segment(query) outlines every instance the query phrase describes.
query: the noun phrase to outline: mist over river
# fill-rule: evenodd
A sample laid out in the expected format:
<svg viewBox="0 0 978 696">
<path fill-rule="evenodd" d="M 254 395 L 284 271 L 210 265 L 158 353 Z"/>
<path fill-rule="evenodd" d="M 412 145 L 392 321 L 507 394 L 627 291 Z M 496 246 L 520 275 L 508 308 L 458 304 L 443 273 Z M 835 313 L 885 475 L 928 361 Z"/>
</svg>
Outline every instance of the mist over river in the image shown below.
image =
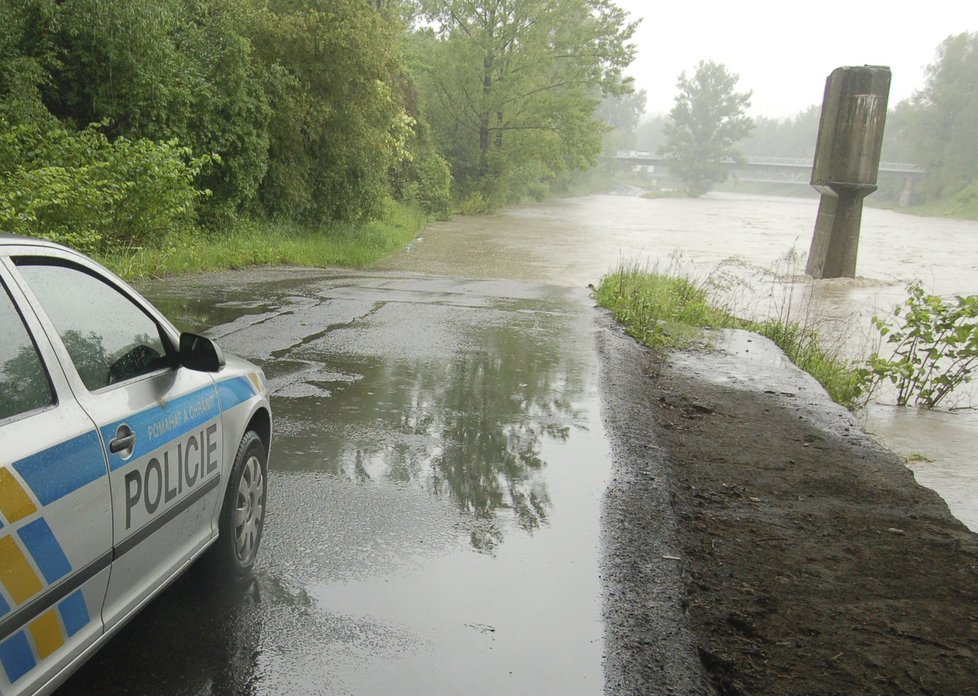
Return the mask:
<svg viewBox="0 0 978 696">
<path fill-rule="evenodd" d="M 668 198 L 649 200 L 627 192 L 620 195 L 598 195 L 517 206 L 490 216 L 460 217 L 430 225 L 417 242 L 382 263 L 380 268 L 476 278 L 505 278 L 581 287 L 598 281 L 622 261 L 679 270 L 710 284 L 716 298 L 746 316 L 789 315 L 817 328 L 827 343 L 854 358 L 868 356 L 877 341 L 869 320 L 875 314 L 884 316 L 905 299 L 907 282 L 921 280 L 927 292 L 939 294 L 978 294 L 978 222 L 919 217 L 868 207 L 864 210 L 856 278 L 815 281 L 803 275 L 818 205 L 818 199 L 715 193 L 696 199 Z M 943 495 L 953 514 L 974 530 L 978 530 L 978 463 L 974 454 L 978 439 L 978 391 L 973 384 L 946 405 L 955 409 L 930 411 L 895 408 L 893 395 L 882 391 L 860 413 L 866 429 L 899 454 L 907 457 L 918 481 Z"/>
</svg>

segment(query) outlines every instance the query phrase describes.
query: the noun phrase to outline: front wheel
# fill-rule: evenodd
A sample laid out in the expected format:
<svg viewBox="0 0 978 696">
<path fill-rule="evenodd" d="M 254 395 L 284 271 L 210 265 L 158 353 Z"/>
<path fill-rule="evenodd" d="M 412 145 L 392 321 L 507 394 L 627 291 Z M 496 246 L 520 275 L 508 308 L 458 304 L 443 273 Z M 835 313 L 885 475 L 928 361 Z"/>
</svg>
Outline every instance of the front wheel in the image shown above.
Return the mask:
<svg viewBox="0 0 978 696">
<path fill-rule="evenodd" d="M 231 472 L 220 518 L 219 536 L 215 552 L 223 567 L 236 576 L 244 575 L 253 566 L 263 531 L 266 493 L 267 461 L 266 449 L 259 436 L 254 431 L 248 431 L 240 443 Z"/>
</svg>

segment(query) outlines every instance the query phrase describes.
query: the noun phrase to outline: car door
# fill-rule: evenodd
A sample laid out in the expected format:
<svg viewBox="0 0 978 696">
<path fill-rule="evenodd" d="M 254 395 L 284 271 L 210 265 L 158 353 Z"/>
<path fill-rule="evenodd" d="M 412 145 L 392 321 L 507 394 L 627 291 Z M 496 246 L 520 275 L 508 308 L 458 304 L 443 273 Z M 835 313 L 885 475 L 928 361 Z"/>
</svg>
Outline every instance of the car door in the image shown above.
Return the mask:
<svg viewBox="0 0 978 696">
<path fill-rule="evenodd" d="M 102 617 L 107 631 L 149 599 L 163 584 L 197 555 L 217 532 L 216 516 L 222 494 L 223 437 L 219 399 L 211 375 L 176 366 L 176 334 L 160 315 L 120 282 L 81 261 L 53 256 L 16 257 L 17 270 L 45 313 L 42 320 L 54 341 L 77 399 L 98 427 L 108 462 L 113 524 L 113 564 Z"/>
<path fill-rule="evenodd" d="M 110 572 L 112 538 L 111 507 L 106 461 L 95 425 L 74 398 L 59 363 L 38 322 L 11 279 L 8 267 L 0 260 L 0 480 L 0 694 L 32 693 L 76 659 L 102 635 L 101 611 Z"/>
</svg>

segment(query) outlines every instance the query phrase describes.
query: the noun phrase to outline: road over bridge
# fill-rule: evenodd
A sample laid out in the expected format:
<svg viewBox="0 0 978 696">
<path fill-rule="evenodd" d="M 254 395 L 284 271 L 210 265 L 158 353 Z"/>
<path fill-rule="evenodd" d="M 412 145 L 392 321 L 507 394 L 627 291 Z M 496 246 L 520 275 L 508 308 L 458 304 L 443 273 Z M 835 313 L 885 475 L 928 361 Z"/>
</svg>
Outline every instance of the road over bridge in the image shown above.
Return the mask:
<svg viewBox="0 0 978 696">
<path fill-rule="evenodd" d="M 740 163 L 728 158 L 723 161 L 730 169 L 731 177 L 737 181 L 770 184 L 810 185 L 812 169 L 812 160 L 808 158 L 748 157 Z M 879 170 L 878 182 L 896 181 L 902 187 L 901 204 L 910 202 L 915 182 L 926 177 L 927 171 L 909 163 L 881 162 Z M 667 162 L 664 157 L 648 152 L 627 151 L 618 153 L 614 158 L 622 167 L 640 168 L 656 179 L 670 179 L 671 175 Z"/>
</svg>

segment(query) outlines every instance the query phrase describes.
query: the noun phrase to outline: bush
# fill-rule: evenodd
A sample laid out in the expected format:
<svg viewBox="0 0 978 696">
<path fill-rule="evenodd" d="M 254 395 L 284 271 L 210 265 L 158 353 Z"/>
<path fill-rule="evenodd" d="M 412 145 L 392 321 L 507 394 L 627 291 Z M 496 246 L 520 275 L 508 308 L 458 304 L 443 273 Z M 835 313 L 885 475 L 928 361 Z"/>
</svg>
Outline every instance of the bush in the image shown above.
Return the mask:
<svg viewBox="0 0 978 696">
<path fill-rule="evenodd" d="M 194 158 L 190 150 L 173 141 L 158 143 L 143 139 L 131 140 L 120 138 L 111 142 L 97 130 L 99 123 L 79 132 L 56 129 L 43 129 L 34 123 L 9 128 L 0 123 L 4 131 L 0 136 L 0 227 L 5 231 L 49 239 L 91 253 L 120 246 L 148 244 L 160 240 L 165 235 L 190 229 L 195 221 L 195 204 L 205 193 L 194 188 L 194 179 L 210 157 Z"/>
<path fill-rule="evenodd" d="M 423 155 L 419 160 L 416 167 L 417 177 L 416 201 L 424 211 L 446 219 L 449 214 L 452 201 L 451 194 L 451 183 L 452 179 L 448 163 L 438 154 L 431 152 Z"/>
<path fill-rule="evenodd" d="M 459 212 L 463 215 L 480 215 L 492 212 L 493 208 L 491 204 L 483 194 L 479 192 L 474 192 L 463 198 L 459 203 Z"/>
<path fill-rule="evenodd" d="M 875 316 L 873 321 L 881 336 L 894 348 L 890 358 L 885 359 L 875 352 L 867 362 L 874 386 L 884 379 L 897 385 L 897 405 L 906 406 L 912 398 L 915 404 L 929 408 L 935 407 L 959 386 L 970 381 L 972 373 L 978 365 L 978 296 L 956 296 L 952 302 L 935 295 L 926 295 L 919 281 L 908 285 L 908 298 L 902 306 L 896 308 L 895 315 L 899 323 L 895 327 Z"/>
</svg>

